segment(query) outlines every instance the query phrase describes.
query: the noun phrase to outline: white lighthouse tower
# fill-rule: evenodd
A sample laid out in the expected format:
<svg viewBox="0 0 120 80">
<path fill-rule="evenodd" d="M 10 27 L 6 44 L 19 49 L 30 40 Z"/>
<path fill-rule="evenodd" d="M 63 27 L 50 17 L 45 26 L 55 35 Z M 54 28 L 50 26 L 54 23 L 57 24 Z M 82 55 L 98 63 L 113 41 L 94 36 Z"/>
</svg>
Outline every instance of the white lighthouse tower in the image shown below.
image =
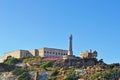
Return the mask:
<svg viewBox="0 0 120 80">
<path fill-rule="evenodd" d="M 70 35 L 68 41 L 68 55 L 73 55 L 72 46 L 72 35 Z"/>
</svg>

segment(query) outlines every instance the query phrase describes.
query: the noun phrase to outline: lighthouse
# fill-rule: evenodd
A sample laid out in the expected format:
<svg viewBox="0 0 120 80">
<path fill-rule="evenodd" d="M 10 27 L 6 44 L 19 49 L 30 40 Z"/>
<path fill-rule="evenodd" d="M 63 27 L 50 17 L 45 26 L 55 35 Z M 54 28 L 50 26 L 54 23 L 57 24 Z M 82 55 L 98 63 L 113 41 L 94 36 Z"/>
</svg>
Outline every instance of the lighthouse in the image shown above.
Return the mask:
<svg viewBox="0 0 120 80">
<path fill-rule="evenodd" d="M 68 39 L 68 55 L 73 55 L 72 46 L 72 35 L 70 35 Z"/>
</svg>

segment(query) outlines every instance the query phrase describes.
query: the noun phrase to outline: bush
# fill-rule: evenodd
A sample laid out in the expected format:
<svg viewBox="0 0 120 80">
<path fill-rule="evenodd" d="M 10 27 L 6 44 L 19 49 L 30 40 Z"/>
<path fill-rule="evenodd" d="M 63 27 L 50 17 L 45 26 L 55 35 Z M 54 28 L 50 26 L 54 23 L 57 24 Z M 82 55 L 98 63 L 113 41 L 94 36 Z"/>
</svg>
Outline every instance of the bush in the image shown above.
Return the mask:
<svg viewBox="0 0 120 80">
<path fill-rule="evenodd" d="M 2 63 L 0 63 L 0 72 L 10 71 L 14 70 L 15 66 L 13 65 L 9 65 Z"/>
<path fill-rule="evenodd" d="M 26 63 L 30 61 L 31 62 L 37 62 L 42 60 L 42 57 L 38 56 L 32 56 L 34 57 L 29 57 L 23 58 L 23 63 Z"/>
<path fill-rule="evenodd" d="M 52 67 L 52 64 L 55 62 L 53 61 L 47 61 L 45 62 L 40 66 L 45 69 L 49 67 Z"/>
<path fill-rule="evenodd" d="M 2 63 L 9 65 L 15 65 L 17 63 L 22 62 L 22 59 L 18 59 L 13 57 L 8 56 L 7 59 Z"/>
<path fill-rule="evenodd" d="M 54 70 L 51 75 L 52 76 L 57 76 L 58 74 L 58 70 Z"/>
<path fill-rule="evenodd" d="M 21 74 L 18 78 L 18 80 L 30 80 L 28 72 L 25 72 Z"/>
<path fill-rule="evenodd" d="M 101 77 L 101 73 L 99 72 L 97 72 L 93 74 L 90 76 L 90 79 L 98 79 L 96 78 Z"/>
<path fill-rule="evenodd" d="M 68 71 L 68 75 L 67 75 L 66 79 L 63 80 L 73 80 L 74 76 L 75 72 L 74 74 L 74 69 L 70 68 Z"/>
<path fill-rule="evenodd" d="M 20 75 L 24 73 L 25 72 L 29 72 L 27 71 L 29 70 L 25 69 L 18 68 L 13 71 L 13 75 L 19 76 Z"/>
<path fill-rule="evenodd" d="M 29 75 L 29 71 L 26 69 L 17 68 L 17 70 L 16 68 L 13 72 L 13 76 L 14 75 L 18 76 L 18 79 L 16 80 L 29 80 L 30 79 Z"/>
</svg>

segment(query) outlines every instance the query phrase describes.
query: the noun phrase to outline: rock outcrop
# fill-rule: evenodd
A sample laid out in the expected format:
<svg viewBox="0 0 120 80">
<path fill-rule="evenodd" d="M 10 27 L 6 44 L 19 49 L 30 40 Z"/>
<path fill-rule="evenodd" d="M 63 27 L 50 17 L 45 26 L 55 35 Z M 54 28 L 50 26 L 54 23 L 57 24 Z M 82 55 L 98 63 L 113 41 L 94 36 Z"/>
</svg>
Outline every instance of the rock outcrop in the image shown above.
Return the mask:
<svg viewBox="0 0 120 80">
<path fill-rule="evenodd" d="M 5 64 L 1 63 L 0 64 L 0 72 L 3 72 L 10 71 L 14 70 L 15 66 Z"/>
<path fill-rule="evenodd" d="M 0 79 L 1 80 L 15 80 L 17 77 L 14 75 L 12 75 L 12 72 L 3 72 L 2 74 L 1 72 Z"/>
</svg>

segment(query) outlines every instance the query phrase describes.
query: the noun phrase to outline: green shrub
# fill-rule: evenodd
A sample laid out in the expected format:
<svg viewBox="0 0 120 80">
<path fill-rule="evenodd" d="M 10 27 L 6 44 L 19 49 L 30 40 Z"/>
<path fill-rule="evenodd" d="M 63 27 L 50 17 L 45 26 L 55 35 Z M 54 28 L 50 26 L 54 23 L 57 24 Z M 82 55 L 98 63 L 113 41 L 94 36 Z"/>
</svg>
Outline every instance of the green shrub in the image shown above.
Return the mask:
<svg viewBox="0 0 120 80">
<path fill-rule="evenodd" d="M 8 56 L 7 59 L 2 63 L 9 65 L 15 65 L 17 63 L 22 62 L 22 59 L 18 59 L 13 57 Z"/>
<path fill-rule="evenodd" d="M 25 69 L 18 68 L 13 71 L 13 75 L 19 76 L 20 75 L 24 73 L 25 72 L 29 72 L 27 71 L 29 70 Z"/>
<path fill-rule="evenodd" d="M 51 75 L 52 76 L 57 76 L 59 72 L 57 71 L 59 70 L 54 70 Z"/>
<path fill-rule="evenodd" d="M 68 73 L 66 79 L 63 80 L 73 80 L 74 76 L 75 72 L 74 74 L 74 69 L 72 68 L 71 67 L 68 71 Z"/>
<path fill-rule="evenodd" d="M 101 77 L 101 73 L 99 72 L 97 72 L 93 74 L 90 76 L 90 79 L 95 79 L 99 77 Z"/>
<path fill-rule="evenodd" d="M 29 76 L 28 72 L 23 72 L 18 78 L 18 80 L 29 80 L 30 79 Z"/>
<path fill-rule="evenodd" d="M 41 67 L 45 69 L 49 67 L 52 67 L 52 64 L 56 61 L 45 61 L 47 62 L 43 62 L 41 65 Z"/>
<path fill-rule="evenodd" d="M 30 76 L 29 78 L 29 71 L 26 69 L 18 68 L 13 71 L 13 75 L 19 76 L 18 77 L 18 79 L 16 80 L 29 80 Z"/>
<path fill-rule="evenodd" d="M 23 63 L 26 63 L 30 61 L 31 62 L 37 62 L 42 60 L 42 57 L 38 56 L 32 56 L 34 57 L 29 57 L 23 58 Z"/>
</svg>

